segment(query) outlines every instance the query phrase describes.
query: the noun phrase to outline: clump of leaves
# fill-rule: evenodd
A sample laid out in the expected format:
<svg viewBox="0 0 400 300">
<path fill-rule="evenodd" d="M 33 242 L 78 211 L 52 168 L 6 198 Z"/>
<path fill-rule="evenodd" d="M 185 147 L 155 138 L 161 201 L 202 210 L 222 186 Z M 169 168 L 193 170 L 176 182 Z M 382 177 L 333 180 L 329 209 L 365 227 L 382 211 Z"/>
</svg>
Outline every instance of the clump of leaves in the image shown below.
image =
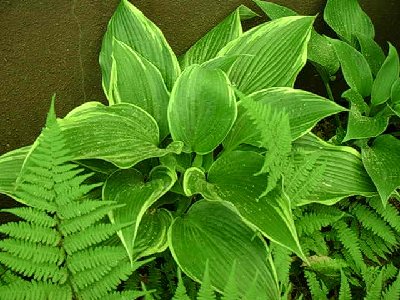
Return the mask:
<svg viewBox="0 0 400 300">
<path fill-rule="evenodd" d="M 127 277 L 132 268 L 142 263 L 139 259 L 170 251 L 175 262 L 188 277 L 203 284 L 198 293 L 198 299 L 213 299 L 215 290 L 227 299 L 280 299 L 291 294 L 289 271 L 294 254 L 300 259 L 294 259 L 315 295 L 321 295 L 327 290 L 313 270 L 316 261 L 326 263 L 329 271 L 357 253 L 345 245 L 342 251 L 327 251 L 328 259 L 321 259 L 299 231 L 304 229 L 295 224 L 308 212 L 297 207 L 309 208 L 315 205 L 333 205 L 350 196 L 370 197 L 379 195 L 385 199 L 373 175 L 365 170 L 365 158 L 354 148 L 324 141 L 309 132 L 323 118 L 349 110 L 321 96 L 293 88 L 297 76 L 309 58 L 320 65 L 319 70 L 333 74 L 338 70 L 337 54 L 330 41 L 316 33 L 312 28 L 314 17 L 290 16 L 279 18 L 243 33 L 241 20 L 254 16 L 253 12 L 242 5 L 190 48 L 179 62 L 159 29 L 135 7 L 126 0 L 122 0 L 109 23 L 100 54 L 104 92 L 109 102 L 108 106 L 95 102 L 88 102 L 71 111 L 65 118 L 52 121 L 63 138 L 63 148 L 68 149 L 68 153 L 60 152 L 59 157 L 63 163 L 73 161 L 105 179 L 101 189 L 103 204 L 110 204 L 95 217 L 103 226 L 117 231 L 117 236 L 111 236 L 113 231 L 96 240 L 110 247 L 124 247 L 124 262 L 129 268 L 114 286 Z M 0 156 L 0 192 L 21 201 L 25 198 L 18 193 L 18 188 L 25 175 L 26 163 L 37 148 L 47 146 L 50 142 L 39 140 L 34 146 L 18 149 Z M 157 285 L 159 274 L 148 272 L 157 276 L 148 282 L 141 280 L 144 291 Z M 344 270 L 341 279 L 344 294 L 352 277 Z M 179 275 L 176 297 L 187 297 Z M 323 236 L 329 246 L 340 243 L 343 238 Z M 34 173 L 28 181 L 38 185 L 43 175 Z M 84 280 L 99 278 L 100 271 L 93 270 Z M 71 174 L 69 180 L 82 184 L 80 174 Z M 333 228 L 350 225 L 339 218 Z M 377 229 L 376 224 L 363 223 L 369 231 Z M 115 258 L 108 257 L 102 266 L 115 263 Z M 85 216 L 76 215 L 78 225 L 86 221 Z M 76 210 L 70 208 L 65 213 L 75 216 Z M 322 45 L 326 51 L 312 47 L 315 43 Z M 81 240 L 91 239 L 91 235 L 82 234 Z M 351 268 L 357 271 L 359 266 L 354 262 Z M 361 213 L 355 209 L 353 213 L 358 218 Z M 398 240 L 384 241 L 396 245 Z M 265 2 L 256 1 L 264 9 Z M 101 220 L 107 214 L 109 221 Z M 318 214 L 313 222 L 319 222 Z M 107 285 L 107 292 L 113 288 Z"/>
</svg>

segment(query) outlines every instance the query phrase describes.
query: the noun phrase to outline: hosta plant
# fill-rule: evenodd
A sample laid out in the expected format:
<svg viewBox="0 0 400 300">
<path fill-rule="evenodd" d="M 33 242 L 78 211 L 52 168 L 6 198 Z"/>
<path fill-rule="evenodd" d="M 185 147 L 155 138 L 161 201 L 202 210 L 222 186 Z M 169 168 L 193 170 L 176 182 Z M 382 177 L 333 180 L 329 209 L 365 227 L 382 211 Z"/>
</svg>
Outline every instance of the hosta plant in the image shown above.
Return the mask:
<svg viewBox="0 0 400 300">
<path fill-rule="evenodd" d="M 377 189 L 364 167 L 361 154 L 354 148 L 326 142 L 310 132 L 322 118 L 349 110 L 324 97 L 294 88 L 296 78 L 312 52 L 308 44 L 319 37 L 312 29 L 314 17 L 290 16 L 267 22 L 243 33 L 241 21 L 256 15 L 242 5 L 197 42 L 178 60 L 160 30 L 135 7 L 126 0 L 122 0 L 109 23 L 100 54 L 103 88 L 109 103 L 88 102 L 72 110 L 65 118 L 56 120 L 53 114 L 50 128 L 56 128 L 60 132 L 38 140 L 34 145 L 12 151 L 0 156 L 0 191 L 27 206 L 38 209 L 41 215 L 55 219 L 55 230 L 62 241 L 69 234 L 78 232 L 83 237 L 74 244 L 81 251 L 101 241 L 103 249 L 124 249 L 124 255 L 119 252 L 95 262 L 108 271 L 94 269 L 81 277 L 85 280 L 101 280 L 110 270 L 109 265 L 115 266 L 117 256 L 126 265 L 117 272 L 126 272 L 101 285 L 108 293 L 143 263 L 143 259 L 169 250 L 178 267 L 192 280 L 203 283 L 198 299 L 212 299 L 215 290 L 228 299 L 280 299 L 290 294 L 283 265 L 287 260 L 286 253 L 300 266 L 311 268 L 316 259 L 306 242 L 303 246 L 297 220 L 305 208 L 315 205 L 333 205 L 346 197 L 355 196 L 371 197 L 379 195 Z M 38 276 L 42 271 L 39 266 L 30 266 L 28 274 L 17 261 L 27 250 L 27 244 L 6 247 L 1 244 L 0 262 L 10 268 L 12 272 L 37 281 L 36 299 L 50 297 L 46 286 L 60 279 L 54 273 Z M 59 170 L 52 165 L 71 162 L 79 165 L 83 172 L 94 173 L 97 188 L 87 196 L 70 188 L 58 188 L 58 183 L 65 181 L 80 184 L 89 179 L 63 166 Z M 101 297 L 80 294 L 88 285 L 76 286 L 73 274 L 66 272 L 68 289 L 77 299 Z M 74 206 L 66 207 L 60 214 L 58 205 L 66 205 L 74 199 L 82 206 L 105 205 L 86 214 Z M 76 224 L 65 233 L 64 223 L 65 214 L 76 217 Z M 47 171 L 56 175 L 44 174 L 35 164 L 46 161 L 44 155 L 51 165 Z M 54 262 L 60 268 L 69 270 L 68 256 Z M 35 223 L 36 213 L 29 210 L 27 222 Z M 34 159 L 35 149 L 51 148 Z M 177 293 L 185 299 L 185 293 L 180 280 Z M 15 286 L 6 284 L 0 291 L 12 292 Z M 7 226 L 26 226 L 5 224 L 2 231 L 13 237 Z M 27 234 L 17 237 L 27 243 L 32 241 Z M 50 245 L 65 249 L 65 244 L 57 241 Z M 25 181 L 31 184 L 24 192 L 19 192 Z M 40 236 L 34 242 L 43 243 L 47 240 Z M 61 137 L 62 145 L 51 146 Z M 101 197 L 103 202 L 93 201 L 92 197 Z M 4 255 L 13 256 L 13 261 L 4 259 Z M 85 234 L 85 228 L 91 228 L 93 233 Z M 47 197 L 48 190 L 56 196 Z M 43 182 L 49 178 L 53 179 L 52 183 Z M 108 234 L 100 234 L 106 227 Z M 60 151 L 57 156 L 50 153 Z"/>
</svg>

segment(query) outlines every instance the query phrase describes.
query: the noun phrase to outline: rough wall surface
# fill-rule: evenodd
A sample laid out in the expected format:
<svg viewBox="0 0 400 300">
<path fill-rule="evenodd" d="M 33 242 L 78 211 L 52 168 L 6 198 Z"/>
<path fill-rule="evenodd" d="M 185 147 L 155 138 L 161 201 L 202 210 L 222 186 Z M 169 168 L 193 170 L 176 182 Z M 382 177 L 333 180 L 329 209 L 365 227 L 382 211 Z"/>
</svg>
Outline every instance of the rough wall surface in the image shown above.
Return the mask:
<svg viewBox="0 0 400 300">
<path fill-rule="evenodd" d="M 119 0 L 0 0 L 0 121 L 0 154 L 33 142 L 42 127 L 52 93 L 57 93 L 58 114 L 62 116 L 77 105 L 90 100 L 104 101 L 98 59 L 102 36 L 109 20 Z M 176 53 L 181 54 L 192 44 L 239 5 L 244 4 L 256 8 L 251 0 L 132 0 L 132 2 L 160 27 Z M 388 39 L 400 49 L 400 31 L 392 30 L 400 27 L 400 3 L 396 0 L 377 1 L 373 0 L 361 0 L 362 5 L 375 23 L 378 41 L 384 45 Z M 315 14 L 322 11 L 326 0 L 275 0 L 274 2 L 293 8 L 303 14 Z M 304 83 L 313 79 L 303 78 Z"/>
</svg>

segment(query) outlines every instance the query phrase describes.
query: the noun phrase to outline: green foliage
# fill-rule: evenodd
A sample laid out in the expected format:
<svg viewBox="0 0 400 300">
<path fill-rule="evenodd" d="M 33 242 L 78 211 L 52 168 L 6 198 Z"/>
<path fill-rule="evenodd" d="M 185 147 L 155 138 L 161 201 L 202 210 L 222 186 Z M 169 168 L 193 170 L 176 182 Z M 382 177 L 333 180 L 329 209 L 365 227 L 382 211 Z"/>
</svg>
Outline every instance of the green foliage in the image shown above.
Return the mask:
<svg viewBox="0 0 400 300">
<path fill-rule="evenodd" d="M 52 106 L 42 133 L 33 145 L 0 155 L 0 191 L 24 205 L 2 210 L 18 217 L 20 221 L 1 225 L 0 258 L 0 299 L 134 299 L 143 296 L 147 299 L 253 299 L 397 299 L 400 293 L 399 252 L 400 220 L 397 203 L 400 173 L 399 142 L 392 131 L 398 124 L 400 101 L 399 59 L 397 50 L 390 43 L 387 56 L 374 40 L 375 28 L 356 0 L 328 0 L 323 17 L 339 39 L 322 36 L 312 28 L 314 17 L 303 17 L 291 10 L 269 2 L 254 1 L 273 20 L 244 32 L 241 21 L 255 16 L 254 12 L 242 5 L 195 44 L 178 60 L 159 28 L 127 0 L 122 0 L 111 19 L 103 40 L 100 58 L 103 88 L 110 105 L 89 102 L 77 107 L 64 118 L 57 120 Z M 294 81 L 308 59 L 315 66 L 327 89 L 327 98 L 294 88 Z M 321 119 L 344 112 L 344 118 L 336 116 L 337 134 L 328 142 L 311 133 Z M 329 84 L 339 70 L 350 89 L 342 93 L 347 108 L 336 104 Z"/>
</svg>

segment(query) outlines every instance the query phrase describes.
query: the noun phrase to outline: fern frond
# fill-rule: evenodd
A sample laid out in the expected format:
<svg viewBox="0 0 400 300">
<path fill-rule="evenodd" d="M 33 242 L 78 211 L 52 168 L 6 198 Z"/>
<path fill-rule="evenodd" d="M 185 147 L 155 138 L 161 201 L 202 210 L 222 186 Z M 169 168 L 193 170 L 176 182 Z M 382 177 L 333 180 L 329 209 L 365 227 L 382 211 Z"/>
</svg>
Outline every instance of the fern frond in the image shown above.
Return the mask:
<svg viewBox="0 0 400 300">
<path fill-rule="evenodd" d="M 382 280 L 382 276 L 383 272 L 381 270 L 378 275 L 378 276 L 375 277 L 375 279 L 371 285 L 367 285 L 367 294 L 365 298 L 363 299 L 368 300 L 372 300 L 381 299 L 382 291 L 382 284 L 383 284 Z"/>
<path fill-rule="evenodd" d="M 122 292 L 114 292 L 102 297 L 102 300 L 130 300 L 141 299 L 150 293 L 147 291 L 124 291 Z"/>
<path fill-rule="evenodd" d="M 50 228 L 27 223 L 28 222 L 10 222 L 0 226 L 0 232 L 4 233 L 11 237 L 36 243 L 43 243 L 49 245 L 56 246 L 61 240 L 61 235 L 52 229 Z"/>
<path fill-rule="evenodd" d="M 250 97 L 246 97 L 241 100 L 242 105 L 246 109 L 261 135 L 261 145 L 268 150 L 265 156 L 264 164 L 259 173 L 268 173 L 268 183 L 266 191 L 262 194 L 264 195 L 273 190 L 281 177 L 286 165 L 289 161 L 288 156 L 291 151 L 291 134 L 288 114 L 285 111 L 273 109 L 271 105 L 259 101 L 255 101 Z"/>
<path fill-rule="evenodd" d="M 106 224 L 101 223 L 90 227 L 83 231 L 65 237 L 63 246 L 67 253 L 68 254 L 72 254 L 77 251 L 82 250 L 93 245 L 104 241 L 113 235 L 117 231 L 127 226 L 131 225 L 131 223 L 123 224 L 122 225 Z"/>
<path fill-rule="evenodd" d="M 33 243 L 26 241 L 22 240 L 10 239 L 0 240 L 0 248 L 4 251 L 9 253 L 18 258 L 40 264 L 41 263 L 46 263 L 51 264 L 60 265 L 65 258 L 65 254 L 61 248 L 55 247 L 50 246 L 37 243 Z"/>
<path fill-rule="evenodd" d="M 67 220 L 63 222 L 60 226 L 60 230 L 64 236 L 67 236 L 74 233 L 78 231 L 82 231 L 91 226 L 103 218 L 112 210 L 126 206 L 124 203 L 119 205 L 107 206 L 103 206 L 91 212 L 90 214 L 86 214 L 80 217 Z"/>
<path fill-rule="evenodd" d="M 53 217 L 49 216 L 48 214 L 43 211 L 38 210 L 30 207 L 18 207 L 14 208 L 2 209 L 1 212 L 5 212 L 13 214 L 25 220 L 41 227 L 48 227 L 50 228 L 56 226 L 56 222 Z"/>
<path fill-rule="evenodd" d="M 178 271 L 177 275 L 178 279 L 178 284 L 173 298 L 171 299 L 174 300 L 190 300 L 189 296 L 187 294 L 186 289 L 184 283 L 182 279 L 182 274 L 180 269 L 178 267 Z"/>
<path fill-rule="evenodd" d="M 64 283 L 68 275 L 66 270 L 57 266 L 58 265 L 52 264 L 36 263 L 29 260 L 22 259 L 5 252 L 0 252 L 0 261 L 12 270 L 24 276 L 30 277 L 31 275 L 35 279 L 39 281 L 45 281 L 50 280 L 54 283 Z"/>
<path fill-rule="evenodd" d="M 272 242 L 270 246 L 270 248 L 272 255 L 277 275 L 278 279 L 278 281 L 282 283 L 283 285 L 287 285 L 290 283 L 289 278 L 290 271 L 292 260 L 292 252 L 288 249 L 276 243 Z"/>
<path fill-rule="evenodd" d="M 115 201 L 109 201 L 89 200 L 85 200 L 81 202 L 80 201 L 72 202 L 68 204 L 60 206 L 58 208 L 57 212 L 60 218 L 67 220 L 79 217 L 85 215 L 94 211 L 102 207 L 109 207 L 113 205 L 115 205 Z"/>
<path fill-rule="evenodd" d="M 399 272 L 396 279 L 385 291 L 383 295 L 383 300 L 389 300 L 396 299 L 400 299 L 400 272 Z"/>
<path fill-rule="evenodd" d="M 298 232 L 300 236 L 305 235 L 311 235 L 320 230 L 324 227 L 331 225 L 343 217 L 343 213 L 339 215 L 333 214 L 329 214 L 322 212 L 309 211 L 303 214 L 300 218 L 296 220 L 296 225 Z"/>
<path fill-rule="evenodd" d="M 227 283 L 224 289 L 224 294 L 221 299 L 222 300 L 235 300 L 240 299 L 236 279 L 236 261 L 234 261 Z"/>
<path fill-rule="evenodd" d="M 343 245 L 349 252 L 356 266 L 360 271 L 366 268 L 361 252 L 358 240 L 358 238 L 354 232 L 350 229 L 344 221 L 340 220 L 333 225 L 338 237 L 340 241 Z"/>
<path fill-rule="evenodd" d="M 214 291 L 212 287 L 211 282 L 209 275 L 209 270 L 208 261 L 207 261 L 205 269 L 201 286 L 199 292 L 198 290 L 197 300 L 216 300 L 215 292 Z"/>
<path fill-rule="evenodd" d="M 360 223 L 366 228 L 371 230 L 375 234 L 383 239 L 390 244 L 394 245 L 397 243 L 395 234 L 393 232 L 391 227 L 387 225 L 385 221 L 379 218 L 367 207 L 361 204 L 357 204 L 352 208 L 351 212 L 354 213 Z"/>
<path fill-rule="evenodd" d="M 350 287 L 348 280 L 343 270 L 341 270 L 341 278 L 339 294 L 339 300 L 351 300 L 352 298 Z"/>
<path fill-rule="evenodd" d="M 307 236 L 301 237 L 300 239 L 300 243 L 302 246 L 303 250 L 307 252 L 310 256 L 312 254 L 309 252 L 313 252 L 318 255 L 328 255 L 329 249 L 323 233 L 321 232 L 314 232 L 314 234 Z"/>
<path fill-rule="evenodd" d="M 27 299 L 44 300 L 52 299 L 63 300 L 72 300 L 72 293 L 71 288 L 65 285 L 61 286 L 48 283 L 31 281 L 33 282 L 20 282 L 4 286 L 0 286 L 0 299 L 15 300 Z"/>
<path fill-rule="evenodd" d="M 369 204 L 386 222 L 394 229 L 395 229 L 398 234 L 400 233 L 400 215 L 398 209 L 391 204 L 391 202 L 387 203 L 386 208 L 383 208 L 382 203 L 379 197 L 374 198 L 374 197 L 369 200 Z"/>
<path fill-rule="evenodd" d="M 361 238 L 369 247 L 374 253 L 377 256 L 386 260 L 387 256 L 386 255 L 390 253 L 390 251 L 387 246 L 384 240 L 374 234 L 372 231 L 365 229 L 361 231 Z"/>
<path fill-rule="evenodd" d="M 323 282 L 319 281 L 315 273 L 309 271 L 305 271 L 304 273 L 305 275 L 309 290 L 311 294 L 313 299 L 327 299 L 327 295 L 328 291 L 326 287 Z"/>
</svg>

